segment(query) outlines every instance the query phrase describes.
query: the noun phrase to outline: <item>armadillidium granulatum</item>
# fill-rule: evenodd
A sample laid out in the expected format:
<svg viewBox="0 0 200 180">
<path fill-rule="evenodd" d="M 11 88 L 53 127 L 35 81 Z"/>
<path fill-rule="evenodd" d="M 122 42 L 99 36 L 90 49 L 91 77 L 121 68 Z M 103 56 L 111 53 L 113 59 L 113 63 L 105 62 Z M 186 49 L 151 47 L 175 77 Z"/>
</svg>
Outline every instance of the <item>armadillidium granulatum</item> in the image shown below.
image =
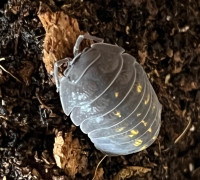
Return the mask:
<svg viewBox="0 0 200 180">
<path fill-rule="evenodd" d="M 88 134 L 89 137 L 94 144 L 96 148 L 109 155 L 126 155 L 140 151 L 151 145 L 155 140 L 159 132 L 161 121 L 161 109 L 162 107 L 141 65 L 137 63 L 134 57 L 124 52 L 124 48 L 114 45 L 103 43 L 103 39 L 88 35 L 81 35 L 77 40 L 74 49 L 74 59 L 66 58 L 55 63 L 54 70 L 55 79 L 64 112 L 71 117 L 72 120 L 75 125 L 80 127 L 83 132 Z M 92 44 L 90 48 L 86 48 L 81 52 L 79 54 L 79 45 L 83 39 L 91 39 L 98 42 L 93 44 Z M 64 76 L 60 78 L 58 76 L 58 67 L 64 63 L 68 63 L 68 68 L 63 72 Z"/>
</svg>

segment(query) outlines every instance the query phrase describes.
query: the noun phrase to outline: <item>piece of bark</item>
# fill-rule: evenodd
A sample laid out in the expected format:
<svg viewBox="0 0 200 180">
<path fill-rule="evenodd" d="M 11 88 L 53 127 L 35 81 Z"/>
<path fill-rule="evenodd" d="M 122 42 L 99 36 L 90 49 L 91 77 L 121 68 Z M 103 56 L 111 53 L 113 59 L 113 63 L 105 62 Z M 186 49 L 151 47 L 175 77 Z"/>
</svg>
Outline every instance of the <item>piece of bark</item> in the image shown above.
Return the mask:
<svg viewBox="0 0 200 180">
<path fill-rule="evenodd" d="M 76 174 L 79 173 L 83 174 L 81 175 L 86 175 L 87 167 L 87 153 L 84 153 L 78 139 L 76 138 L 72 138 L 72 132 L 66 133 L 65 134 L 63 138 L 62 132 L 58 132 L 55 139 L 54 147 L 53 151 L 54 157 L 56 161 L 57 166 L 63 169 L 66 173 L 68 175 L 73 179 L 74 179 Z"/>
<path fill-rule="evenodd" d="M 44 3 L 40 3 L 40 7 L 38 12 L 38 16 L 43 25 L 44 29 L 45 29 L 46 33 L 44 40 L 43 48 L 43 61 L 45 64 L 46 69 L 48 73 L 52 73 L 53 71 L 54 63 L 58 60 L 68 57 L 73 57 L 73 48 L 77 38 L 80 34 L 84 34 L 84 33 L 80 31 L 78 23 L 76 19 L 72 18 L 65 14 L 61 11 L 56 12 L 52 12 L 50 8 L 45 4 Z"/>
<path fill-rule="evenodd" d="M 137 166 L 128 166 L 120 170 L 117 174 L 117 175 L 114 176 L 113 180 L 126 180 L 124 179 L 130 178 L 135 179 L 132 177 L 137 177 L 137 176 L 141 177 L 145 177 L 147 173 L 151 172 L 151 170 L 152 169 L 143 167 Z"/>
</svg>

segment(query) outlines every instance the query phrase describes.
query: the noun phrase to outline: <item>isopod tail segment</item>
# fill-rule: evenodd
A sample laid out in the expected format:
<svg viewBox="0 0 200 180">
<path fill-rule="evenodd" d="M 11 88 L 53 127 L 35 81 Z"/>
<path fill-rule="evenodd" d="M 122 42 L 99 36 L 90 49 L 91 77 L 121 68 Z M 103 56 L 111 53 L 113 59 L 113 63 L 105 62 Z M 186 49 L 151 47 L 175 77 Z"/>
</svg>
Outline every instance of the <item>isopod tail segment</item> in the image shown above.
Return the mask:
<svg viewBox="0 0 200 180">
<path fill-rule="evenodd" d="M 66 74 L 70 66 L 70 61 L 73 59 L 68 57 L 69 58 L 65 58 L 60 60 L 56 62 L 55 61 L 54 68 L 54 73 L 55 81 L 57 89 L 57 92 L 59 92 L 60 84 L 60 80 L 58 74 L 58 68 L 62 66 L 64 64 L 68 65 L 67 66 L 67 69 L 65 70 L 64 75 Z M 81 42 L 85 39 L 91 40 L 101 43 L 103 43 L 104 40 L 102 38 L 94 37 L 96 36 L 86 35 L 79 35 L 79 37 L 78 37 L 74 46 L 73 51 L 74 57 L 77 57 L 79 54 L 79 49 Z"/>
</svg>

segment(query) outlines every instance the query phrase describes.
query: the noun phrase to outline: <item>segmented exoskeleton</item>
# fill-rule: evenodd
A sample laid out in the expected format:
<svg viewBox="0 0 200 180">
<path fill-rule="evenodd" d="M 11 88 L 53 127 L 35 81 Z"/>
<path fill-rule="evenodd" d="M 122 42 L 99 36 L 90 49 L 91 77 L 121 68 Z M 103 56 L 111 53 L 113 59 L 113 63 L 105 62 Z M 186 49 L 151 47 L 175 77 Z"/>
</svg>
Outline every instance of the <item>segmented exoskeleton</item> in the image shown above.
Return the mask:
<svg viewBox="0 0 200 180">
<path fill-rule="evenodd" d="M 141 65 L 137 63 L 134 57 L 124 52 L 124 49 L 116 45 L 104 43 L 102 39 L 93 36 L 85 35 L 86 36 L 81 35 L 77 40 L 74 49 L 74 56 L 73 60 L 69 58 L 61 60 L 56 63 L 54 68 L 56 83 L 59 92 L 62 105 L 64 112 L 71 117 L 72 120 L 75 125 L 80 127 L 83 132 L 88 134 L 89 137 L 94 144 L 96 148 L 109 155 L 125 155 L 140 151 L 151 145 L 155 140 L 159 132 L 161 121 L 161 109 L 162 107 Z M 91 39 L 97 41 L 97 43 L 92 44 L 90 48 L 85 49 L 79 53 L 79 45 L 83 39 Z M 68 66 L 64 73 L 64 76 L 59 79 L 58 74 L 58 67 L 64 63 L 68 63 Z"/>
</svg>

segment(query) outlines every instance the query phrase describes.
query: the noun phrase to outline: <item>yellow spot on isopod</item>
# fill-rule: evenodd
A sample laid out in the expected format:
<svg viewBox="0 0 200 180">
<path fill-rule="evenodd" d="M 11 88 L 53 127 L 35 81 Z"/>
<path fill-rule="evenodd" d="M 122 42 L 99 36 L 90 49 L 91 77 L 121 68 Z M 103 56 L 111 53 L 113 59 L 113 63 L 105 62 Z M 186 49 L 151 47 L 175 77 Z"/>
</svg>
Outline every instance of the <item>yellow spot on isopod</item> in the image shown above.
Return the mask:
<svg viewBox="0 0 200 180">
<path fill-rule="evenodd" d="M 131 134 L 136 135 L 140 132 L 137 130 L 131 130 Z"/>
<path fill-rule="evenodd" d="M 155 109 L 155 105 L 154 104 L 153 109 Z"/>
<path fill-rule="evenodd" d="M 138 117 L 142 114 L 140 113 L 138 113 L 137 116 Z"/>
<path fill-rule="evenodd" d="M 140 132 L 137 130 L 131 130 L 131 135 L 130 133 L 129 137 L 132 137 L 138 134 Z"/>
<path fill-rule="evenodd" d="M 143 141 L 141 139 L 137 139 L 134 144 L 134 146 L 138 146 L 141 145 Z"/>
<path fill-rule="evenodd" d="M 138 84 L 137 88 L 137 92 L 140 93 L 141 93 L 142 89 L 142 88 L 141 84 Z"/>
<path fill-rule="evenodd" d="M 151 139 L 155 140 L 156 138 L 156 136 L 152 136 L 154 137 Z"/>
<path fill-rule="evenodd" d="M 145 101 L 145 105 L 148 104 L 150 97 L 150 95 L 148 93 L 147 99 Z"/>
<path fill-rule="evenodd" d="M 115 114 L 116 116 L 121 117 L 121 114 L 118 110 Z"/>
<path fill-rule="evenodd" d="M 140 150 L 143 150 L 147 148 L 147 145 L 143 145 Z"/>
<path fill-rule="evenodd" d="M 145 127 L 147 124 L 147 122 L 143 120 L 140 122 L 144 124 Z"/>
<path fill-rule="evenodd" d="M 122 127 L 118 129 L 117 128 L 116 132 L 120 132 L 124 130 L 125 127 Z"/>
<path fill-rule="evenodd" d="M 115 97 L 117 98 L 119 96 L 119 92 L 115 92 Z"/>
<path fill-rule="evenodd" d="M 151 134 L 152 130 L 151 127 L 150 129 L 149 127 L 148 132 L 150 132 Z"/>
</svg>

